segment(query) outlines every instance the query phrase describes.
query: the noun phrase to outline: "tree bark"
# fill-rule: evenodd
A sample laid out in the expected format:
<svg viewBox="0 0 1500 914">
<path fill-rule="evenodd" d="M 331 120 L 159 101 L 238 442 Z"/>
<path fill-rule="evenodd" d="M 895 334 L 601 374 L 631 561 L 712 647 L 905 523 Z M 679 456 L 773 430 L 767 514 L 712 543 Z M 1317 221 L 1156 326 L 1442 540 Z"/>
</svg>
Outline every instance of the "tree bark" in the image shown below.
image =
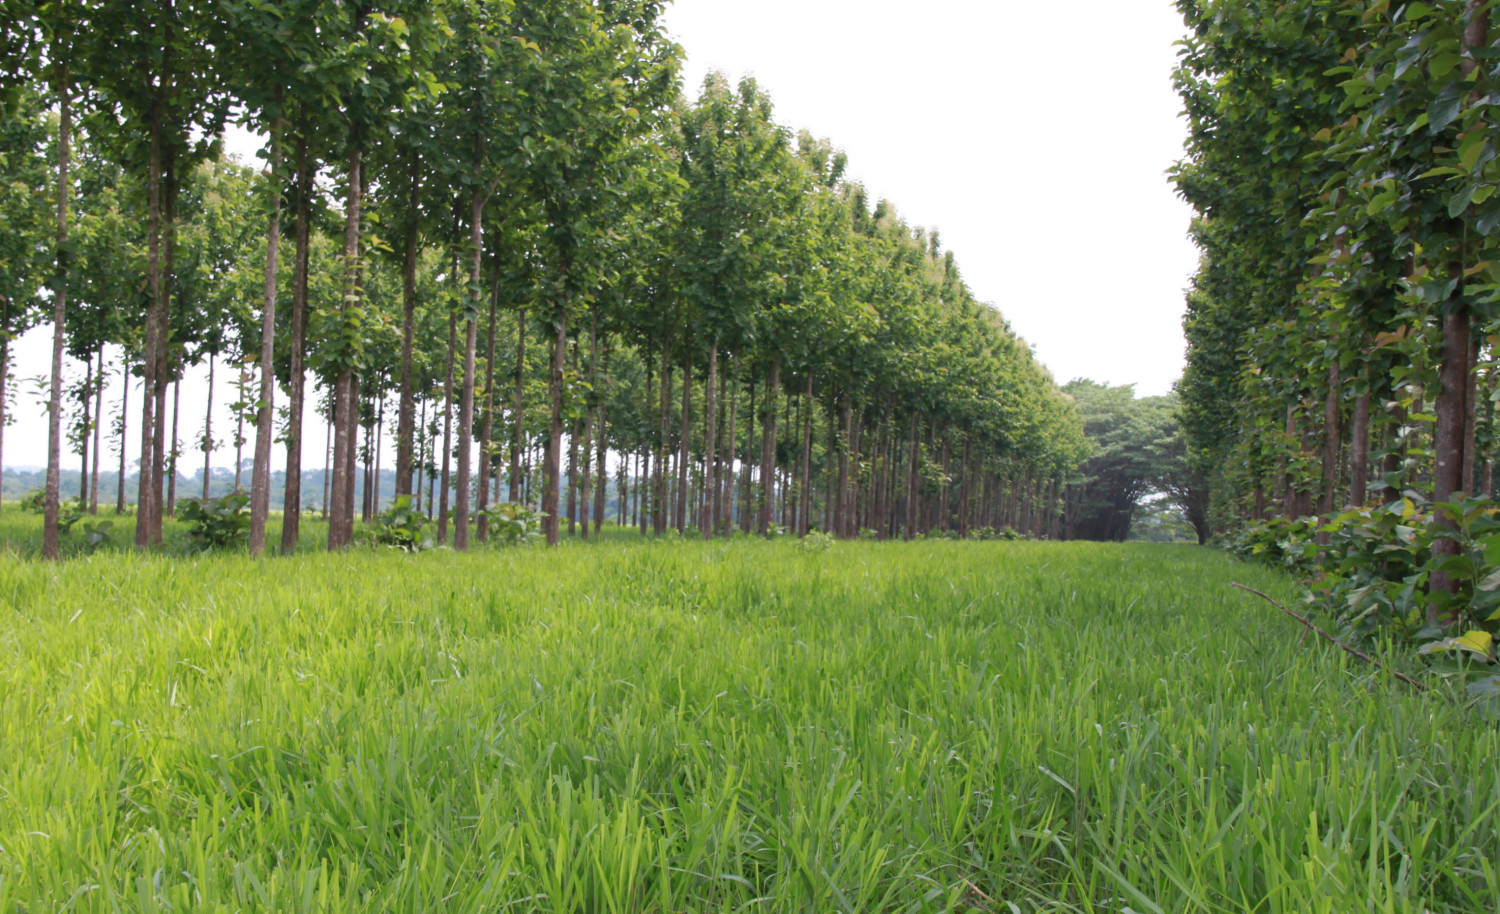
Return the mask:
<svg viewBox="0 0 1500 914">
<path fill-rule="evenodd" d="M 489 482 L 492 469 L 494 433 L 494 371 L 497 345 L 497 318 L 499 294 L 499 267 L 497 262 L 491 292 L 486 343 L 487 351 L 485 371 L 485 392 L 478 473 L 476 534 L 480 543 L 488 541 Z"/>
<path fill-rule="evenodd" d="M 596 461 L 597 485 L 594 508 L 594 530 L 596 538 L 600 535 L 607 505 L 607 419 L 608 415 L 607 400 L 602 394 L 600 388 L 595 387 L 595 395 L 599 398 L 597 427 L 595 431 L 597 456 Z M 608 385 L 610 350 L 608 339 L 606 337 L 601 365 L 602 383 Z M 624 488 L 620 487 L 619 498 L 624 499 Z"/>
<path fill-rule="evenodd" d="M 560 541 L 559 494 L 563 421 L 562 409 L 563 385 L 567 351 L 567 312 L 565 304 L 560 303 L 557 309 L 549 381 L 550 413 L 544 471 L 543 510 L 544 514 L 543 525 L 547 544 L 555 547 Z M 562 272 L 566 283 L 567 267 L 565 263 Z"/>
<path fill-rule="evenodd" d="M 260 380 L 251 489 L 251 511 L 248 546 L 251 557 L 259 557 L 264 553 L 266 528 L 269 510 L 270 464 L 274 433 L 273 427 L 275 382 L 274 371 L 274 348 L 281 210 L 281 144 L 284 123 L 278 118 L 271 124 L 270 143 L 269 179 L 271 202 L 268 223 L 261 333 Z"/>
<path fill-rule="evenodd" d="M 456 348 L 456 316 L 450 308 L 448 319 L 447 350 L 444 395 L 443 442 L 438 498 L 439 511 L 437 525 L 436 540 L 439 545 L 447 543 L 451 504 L 450 497 L 452 442 L 452 408 L 454 377 L 454 364 Z"/>
<path fill-rule="evenodd" d="M 764 404 L 764 414 L 762 422 L 761 467 L 761 485 L 760 506 L 757 529 L 760 536 L 769 536 L 774 502 L 774 486 L 776 467 L 777 422 L 776 411 L 780 389 L 780 354 L 773 353 Z"/>
<path fill-rule="evenodd" d="M 99 477 L 102 441 L 102 416 L 103 393 L 106 378 L 104 358 L 104 343 L 100 341 L 97 351 L 97 368 L 94 393 L 95 397 L 93 429 L 93 457 L 90 476 L 89 511 L 91 515 L 98 515 Z M 0 400 L 3 400 L 4 390 L 3 380 L 0 380 Z M 3 424 L 3 412 L 0 412 L 0 424 Z"/>
<path fill-rule="evenodd" d="M 679 535 L 685 533 L 688 496 L 688 470 L 691 435 L 691 392 L 692 388 L 691 347 L 685 340 L 683 374 L 679 445 L 677 461 L 677 486 L 674 525 Z"/>
<path fill-rule="evenodd" d="M 717 379 L 718 365 L 718 341 L 715 337 L 709 346 L 708 363 L 705 384 L 705 476 L 704 487 L 705 493 L 704 518 L 700 525 L 702 538 L 710 539 L 716 536 L 720 508 L 718 467 L 719 459 Z"/>
<path fill-rule="evenodd" d="M 167 491 L 165 516 L 175 516 L 175 507 L 178 461 L 180 454 L 180 441 L 178 436 L 180 412 L 181 377 L 173 381 L 173 414 L 171 432 L 171 447 L 168 453 L 169 457 L 167 471 Z"/>
<path fill-rule="evenodd" d="M 518 322 L 516 356 L 516 367 L 512 416 L 513 430 L 509 477 L 509 501 L 517 504 L 520 500 L 521 468 L 521 458 L 524 447 L 523 416 L 523 405 L 526 329 L 526 312 L 523 307 L 518 313 Z"/>
<path fill-rule="evenodd" d="M 1370 392 L 1366 390 L 1358 395 L 1354 407 L 1351 426 L 1350 484 L 1349 503 L 1351 507 L 1361 507 L 1365 503 L 1368 481 L 1369 426 L 1370 416 Z"/>
<path fill-rule="evenodd" d="M 303 429 L 306 394 L 305 379 L 306 325 L 308 295 L 312 180 L 308 143 L 305 129 L 299 133 L 297 175 L 296 179 L 297 197 L 295 212 L 294 245 L 293 298 L 290 318 L 288 412 L 285 446 L 286 451 L 281 548 L 282 555 L 296 552 L 300 537 Z"/>
<path fill-rule="evenodd" d="M 465 316 L 464 374 L 460 407 L 458 473 L 455 516 L 454 546 L 459 551 L 467 551 L 469 543 L 469 511 L 474 413 L 474 403 L 478 315 L 483 303 L 481 282 L 482 270 L 482 224 L 484 201 L 480 188 L 476 186 L 471 189 L 471 220 L 470 241 L 472 248 L 469 275 L 472 303 Z"/>
<path fill-rule="evenodd" d="M 134 542 L 138 548 L 150 544 L 152 524 L 152 451 L 154 446 L 156 353 L 159 344 L 157 313 L 161 308 L 161 114 L 159 98 L 152 103 L 147 174 L 148 217 L 147 236 L 147 281 L 149 298 L 142 351 L 142 403 L 140 465 Z"/>
<path fill-rule="evenodd" d="M 805 537 L 809 531 L 809 523 L 811 503 L 811 453 L 812 435 L 813 375 L 809 369 L 803 403 L 799 404 L 801 415 L 802 439 L 801 446 L 798 515 L 797 520 L 799 537 Z"/>
<path fill-rule="evenodd" d="M 353 366 L 346 362 L 337 369 L 334 386 L 332 477 L 330 481 L 328 551 L 340 551 L 353 543 L 353 507 L 350 489 L 352 482 L 351 464 L 355 445 L 354 430 L 357 417 L 357 405 L 354 393 Z M 350 150 L 349 186 L 345 217 L 344 276 L 344 297 L 340 310 L 341 315 L 358 302 L 360 291 L 358 268 L 362 195 L 362 150 L 357 146 Z"/>
<path fill-rule="evenodd" d="M 398 415 L 395 495 L 412 495 L 414 469 L 412 456 L 415 433 L 414 427 L 415 407 L 412 379 L 412 359 L 415 329 L 416 277 L 419 248 L 420 160 L 418 150 L 412 149 L 409 154 L 405 221 L 405 243 L 402 274 L 403 282 L 403 308 Z"/>
<path fill-rule="evenodd" d="M 59 80 L 57 87 L 59 114 L 57 151 L 55 285 L 53 292 L 53 328 L 48 427 L 48 457 L 44 497 L 44 526 L 42 557 L 53 561 L 59 557 L 62 386 L 68 267 L 68 223 L 71 110 L 71 93 L 64 80 Z"/>
</svg>

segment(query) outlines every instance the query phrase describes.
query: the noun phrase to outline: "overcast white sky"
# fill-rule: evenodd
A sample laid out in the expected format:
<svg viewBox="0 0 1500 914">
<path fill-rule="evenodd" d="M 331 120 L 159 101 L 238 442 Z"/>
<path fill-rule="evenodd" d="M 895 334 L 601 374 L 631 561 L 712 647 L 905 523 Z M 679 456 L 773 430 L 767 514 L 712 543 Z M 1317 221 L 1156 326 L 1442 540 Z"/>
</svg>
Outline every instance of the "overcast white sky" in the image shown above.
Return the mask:
<svg viewBox="0 0 1500 914">
<path fill-rule="evenodd" d="M 919 7 L 893 0 L 675 0 L 667 12 L 668 28 L 688 52 L 684 87 L 691 97 L 710 67 L 736 78 L 750 73 L 771 93 L 781 123 L 829 138 L 850 155 L 850 175 L 893 202 L 909 223 L 937 228 L 977 297 L 997 305 L 1061 383 L 1081 375 L 1114 384 L 1134 383 L 1141 395 L 1165 393 L 1181 370 L 1183 290 L 1196 265 L 1196 253 L 1186 236 L 1191 211 L 1175 197 L 1163 173 L 1180 155 L 1184 131 L 1170 76 L 1183 26 L 1170 1 L 1079 0 L 1065 8 L 1024 0 L 930 0 Z M 20 390 L 16 423 L 5 434 L 5 466 L 45 464 L 46 418 Z M 50 340 L 34 331 L 16 347 L 16 380 L 47 372 Z M 181 439 L 190 443 L 202 428 L 203 372 L 184 382 Z M 304 467 L 322 466 L 323 427 L 310 416 Z M 215 465 L 232 466 L 233 452 L 215 454 Z M 118 386 L 106 393 L 106 403 L 118 404 Z M 131 393 L 132 426 L 140 398 Z M 202 464 L 189 455 L 182 471 Z"/>
</svg>

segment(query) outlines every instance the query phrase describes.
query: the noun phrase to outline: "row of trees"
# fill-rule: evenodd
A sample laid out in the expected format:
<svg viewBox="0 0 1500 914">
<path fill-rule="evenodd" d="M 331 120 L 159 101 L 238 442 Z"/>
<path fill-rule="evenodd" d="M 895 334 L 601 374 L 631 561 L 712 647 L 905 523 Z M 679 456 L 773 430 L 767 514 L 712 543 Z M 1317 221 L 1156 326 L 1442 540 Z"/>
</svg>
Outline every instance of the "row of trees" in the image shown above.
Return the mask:
<svg viewBox="0 0 1500 914">
<path fill-rule="evenodd" d="M 840 534 L 916 532 L 1056 516 L 1062 481 L 1085 447 L 1074 408 L 995 311 L 975 301 L 935 235 L 910 227 L 843 177 L 844 157 L 811 136 L 790 137 L 755 84 L 710 77 L 691 105 L 677 94 L 678 49 L 659 30 L 660 3 L 638 0 L 280 3 L 186 0 L 129 3 L 79 1 L 8 6 L 0 50 L 17 81 L 5 93 L 7 182 L 2 346 L 38 317 L 51 320 L 54 341 L 45 554 L 56 555 L 66 354 L 89 362 L 85 391 L 98 387 L 105 343 L 116 345 L 143 392 L 129 423 L 140 441 L 136 544 L 159 542 L 177 455 L 168 394 L 187 366 L 221 359 L 253 375 L 237 406 L 252 415 L 251 552 L 264 551 L 274 441 L 286 446 L 283 551 L 300 539 L 303 419 L 311 401 L 330 421 L 326 509 L 331 550 L 352 542 L 360 451 L 368 477 L 387 427 L 394 425 L 396 494 L 419 495 L 419 472 L 439 477 L 439 530 L 461 549 L 485 535 L 491 499 L 539 496 L 549 543 L 581 520 L 601 524 L 608 467 L 615 466 L 618 505 L 633 487 L 637 514 L 659 532 L 695 523 L 709 537 L 733 518 L 764 533 L 778 518 L 806 531 L 820 506 L 824 525 Z M 218 138 L 231 118 L 267 136 L 264 167 L 258 175 L 223 159 Z M 82 445 L 98 456 L 102 406 L 78 395 Z M 200 443 L 212 452 L 212 408 Z M 288 398 L 277 429 L 277 392 Z"/>
<path fill-rule="evenodd" d="M 1188 368 L 1181 384 L 1184 424 L 1199 467 L 1212 478 L 1216 521 L 1323 513 L 1416 489 L 1441 502 L 1457 494 L 1494 491 L 1493 345 L 1500 272 L 1496 246 L 1500 204 L 1494 106 L 1500 97 L 1500 49 L 1493 44 L 1487 0 L 1292 2 L 1179 0 L 1190 31 L 1177 77 L 1191 127 L 1188 157 L 1176 171 L 1177 187 L 1199 212 L 1193 231 L 1204 256 L 1187 304 Z M 1451 540 L 1439 539 L 1437 551 L 1457 548 Z M 1433 586 L 1450 587 L 1440 572 Z"/>
</svg>

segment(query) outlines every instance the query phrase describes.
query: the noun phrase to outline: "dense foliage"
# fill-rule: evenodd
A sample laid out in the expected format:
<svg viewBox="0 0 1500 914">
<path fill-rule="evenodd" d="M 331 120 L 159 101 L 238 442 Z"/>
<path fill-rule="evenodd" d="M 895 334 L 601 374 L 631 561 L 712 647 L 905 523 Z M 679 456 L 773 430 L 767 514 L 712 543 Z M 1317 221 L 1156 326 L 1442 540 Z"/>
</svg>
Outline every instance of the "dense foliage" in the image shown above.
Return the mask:
<svg viewBox="0 0 1500 914">
<path fill-rule="evenodd" d="M 6 74 L 2 245 L 0 347 L 37 322 L 51 319 L 56 356 L 47 398 L 52 421 L 46 554 L 54 555 L 64 452 L 78 454 L 84 500 L 97 512 L 103 427 L 115 438 L 117 511 L 126 512 L 126 436 L 139 439 L 136 545 L 157 544 L 176 503 L 182 444 L 175 404 L 184 370 L 206 362 L 220 387 L 198 439 L 209 498 L 208 458 L 230 427 L 238 458 L 248 455 L 249 551 L 265 550 L 275 443 L 286 447 L 281 551 L 295 551 L 307 505 L 327 516 L 331 550 L 353 543 L 355 519 L 379 516 L 381 471 L 413 510 L 435 519 L 435 540 L 461 549 L 490 535 L 493 502 L 535 506 L 547 540 L 598 533 L 606 518 L 657 533 L 824 529 L 847 539 L 868 528 L 883 537 L 1008 526 L 1055 533 L 1063 485 L 1085 448 L 1075 409 L 995 309 L 976 300 L 936 233 L 912 226 L 844 176 L 846 158 L 826 141 L 785 130 L 757 84 L 711 75 L 691 98 L 679 89 L 679 49 L 663 35 L 656 0 L 291 2 L 74 0 L 7 5 L 0 42 Z M 313 409 L 331 425 L 321 492 L 303 490 L 303 430 Z M 232 120 L 266 137 L 263 167 L 256 172 L 222 156 L 219 137 Z M 99 395 L 109 374 L 140 378 L 139 403 L 104 406 Z M 65 385 L 66 365 L 83 363 L 83 382 Z M 394 439 L 396 467 L 381 467 L 379 456 Z M 8 363 L 0 349 L 0 403 Z"/>
<path fill-rule="evenodd" d="M 1402 629 L 1429 633 L 1496 622 L 1463 609 L 1475 571 L 1464 563 L 1472 530 L 1469 513 L 1491 517 L 1486 496 L 1494 491 L 1494 354 L 1500 293 L 1499 137 L 1493 124 L 1500 60 L 1488 2 L 1179 0 L 1190 32 L 1177 76 L 1191 130 L 1188 156 L 1175 173 L 1179 189 L 1200 213 L 1193 229 L 1204 257 L 1187 303 L 1188 366 L 1180 387 L 1184 428 L 1196 460 L 1211 480 L 1213 520 L 1221 530 L 1283 518 L 1280 527 L 1246 535 L 1273 550 L 1298 518 L 1316 514 L 1333 524 L 1313 530 L 1316 569 L 1338 577 L 1360 567 L 1361 583 L 1346 592 L 1357 619 L 1393 617 Z M 1407 592 L 1393 603 L 1391 587 Z"/>
</svg>

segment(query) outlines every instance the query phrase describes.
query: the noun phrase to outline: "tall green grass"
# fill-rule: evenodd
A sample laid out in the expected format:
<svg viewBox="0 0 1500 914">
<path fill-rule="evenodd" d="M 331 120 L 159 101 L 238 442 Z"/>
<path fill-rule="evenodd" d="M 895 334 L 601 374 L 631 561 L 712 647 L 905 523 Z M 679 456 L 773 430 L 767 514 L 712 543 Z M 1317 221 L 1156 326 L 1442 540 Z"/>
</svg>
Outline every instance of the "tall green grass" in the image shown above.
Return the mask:
<svg viewBox="0 0 1500 914">
<path fill-rule="evenodd" d="M 56 565 L 0 559 L 0 911 L 780 911 L 1395 912 L 1500 911 L 1500 737 L 1444 694 L 1420 695 L 1320 644 L 1301 645 L 1295 624 L 1227 584 L 1233 577 L 1293 600 L 1289 581 L 1194 547 L 1007 543 L 838 544 L 828 553 L 801 552 L 792 543 L 736 540 L 414 555 L 367 551 L 266 561 L 105 553 Z"/>
</svg>

